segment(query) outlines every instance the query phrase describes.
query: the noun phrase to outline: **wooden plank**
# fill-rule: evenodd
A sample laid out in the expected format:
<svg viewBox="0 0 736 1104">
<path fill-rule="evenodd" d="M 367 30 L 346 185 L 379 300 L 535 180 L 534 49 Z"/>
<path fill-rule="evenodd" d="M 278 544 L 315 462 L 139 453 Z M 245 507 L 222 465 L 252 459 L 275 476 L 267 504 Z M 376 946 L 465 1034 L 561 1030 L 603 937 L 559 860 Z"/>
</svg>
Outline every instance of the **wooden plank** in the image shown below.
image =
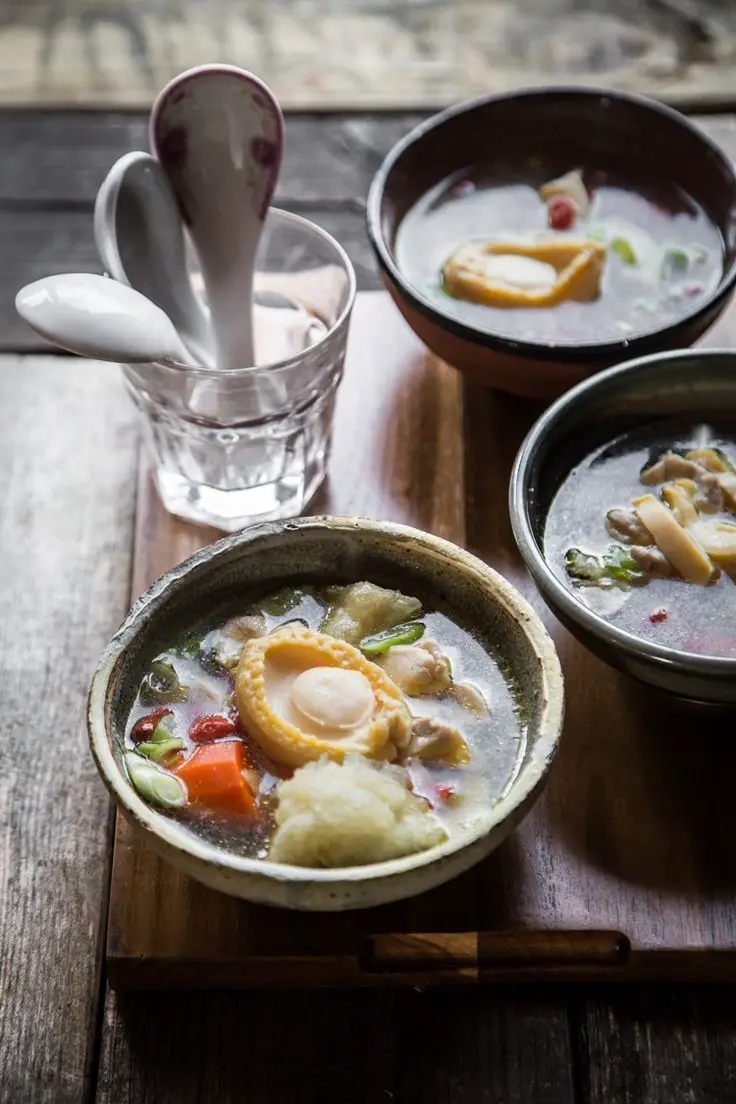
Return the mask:
<svg viewBox="0 0 736 1104">
<path fill-rule="evenodd" d="M 517 994 L 491 995 L 479 992 L 363 991 L 355 993 L 316 989 L 310 992 L 261 992 L 255 997 L 245 994 L 193 994 L 107 993 L 96 1104 L 191 1104 L 321 1104 L 333 1101 L 361 1104 L 395 1100 L 405 1104 L 495 1104 L 518 1101 L 527 1104 L 573 1104 L 571 1049 L 564 1000 Z"/>
<path fill-rule="evenodd" d="M 133 475 L 138 444 L 130 407 L 122 393 L 122 382 L 114 369 L 67 359 L 3 357 L 0 363 L 0 469 L 4 473 L 0 507 L 0 684 L 2 688 L 2 730 L 0 742 L 0 1100 L 51 1103 L 84 1100 L 94 1053 L 101 942 L 104 937 L 111 823 L 109 803 L 88 751 L 85 730 L 86 685 L 100 649 L 122 617 L 128 600 L 135 486 Z"/>
<path fill-rule="evenodd" d="M 145 122 L 120 115 L 65 113 L 55 119 L 43 113 L 0 113 L 0 147 L 14 151 L 0 162 L 0 235 L 4 248 L 0 284 L 0 350 L 47 351 L 50 347 L 17 317 L 13 304 L 17 288 L 43 275 L 66 271 L 101 271 L 92 235 L 92 207 L 96 190 L 110 164 L 123 153 L 145 144 Z M 323 226 L 342 242 L 355 265 L 359 289 L 377 289 L 379 281 L 365 227 L 364 202 L 372 176 L 388 149 L 422 116 L 402 115 L 384 117 L 356 116 L 289 117 L 286 160 L 276 201 Z M 736 159 L 736 116 L 701 119 L 701 125 Z"/>
<path fill-rule="evenodd" d="M 148 124 L 146 116 L 116 113 L 0 110 L 0 149 L 6 152 L 0 162 L 0 204 L 91 207 L 100 184 L 116 159 L 133 149 L 148 149 Z M 359 114 L 287 115 L 284 159 L 276 196 L 276 204 L 300 205 L 356 205 L 364 196 L 370 179 L 388 149 L 426 115 L 403 113 L 382 117 Z"/>
<path fill-rule="evenodd" d="M 588 1104 L 669 1104 L 675 1101 L 691 1101 L 706 1104 L 723 1104 L 736 1099 L 736 1054 L 734 1050 L 735 1015 L 732 991 L 685 988 L 638 987 L 624 993 L 596 989 L 575 1001 L 575 1012 L 580 1100 Z"/>
<path fill-rule="evenodd" d="M 126 4 L 87 0 L 5 0 L 0 48 L 0 103 L 146 107 L 163 83 L 178 71 L 215 59 L 257 69 L 289 108 L 437 105 L 467 96 L 516 88 L 521 78 L 530 85 L 574 81 L 634 89 L 667 98 L 720 99 L 733 96 L 736 18 L 731 5 L 719 0 L 560 0 L 542 5 L 530 0 L 510 4 L 503 0 L 402 0 L 219 0 L 216 4 L 187 0 L 174 4 L 127 0 Z"/>
</svg>

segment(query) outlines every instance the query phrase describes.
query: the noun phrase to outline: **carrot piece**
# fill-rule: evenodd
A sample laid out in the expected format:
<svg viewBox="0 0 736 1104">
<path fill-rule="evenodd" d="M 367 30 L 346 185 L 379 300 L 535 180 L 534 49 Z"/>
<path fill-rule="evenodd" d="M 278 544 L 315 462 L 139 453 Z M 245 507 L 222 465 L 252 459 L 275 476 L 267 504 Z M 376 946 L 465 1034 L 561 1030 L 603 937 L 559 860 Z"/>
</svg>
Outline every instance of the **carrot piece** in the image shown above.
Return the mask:
<svg viewBox="0 0 736 1104">
<path fill-rule="evenodd" d="M 239 814 L 255 819 L 258 813 L 255 795 L 241 772 L 246 766 L 244 745 L 239 741 L 224 741 L 199 746 L 189 758 L 174 772 L 186 785 L 190 802 L 202 805 L 214 810 Z"/>
</svg>

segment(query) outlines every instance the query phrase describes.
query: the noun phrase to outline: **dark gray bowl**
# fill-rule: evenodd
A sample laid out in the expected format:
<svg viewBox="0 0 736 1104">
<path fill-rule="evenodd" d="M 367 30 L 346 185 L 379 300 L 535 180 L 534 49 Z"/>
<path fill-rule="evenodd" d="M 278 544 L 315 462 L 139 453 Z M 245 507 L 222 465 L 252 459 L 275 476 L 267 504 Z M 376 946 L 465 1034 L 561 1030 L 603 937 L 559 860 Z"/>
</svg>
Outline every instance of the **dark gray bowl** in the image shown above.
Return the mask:
<svg viewBox="0 0 736 1104">
<path fill-rule="evenodd" d="M 736 429 L 736 353 L 726 350 L 694 350 L 655 354 L 609 369 L 575 387 L 549 408 L 533 426 L 517 456 L 511 478 L 510 507 L 513 532 L 522 557 L 548 606 L 576 638 L 604 661 L 642 681 L 692 701 L 722 705 L 736 705 L 736 659 L 707 657 L 654 644 L 627 632 L 592 612 L 556 577 L 544 558 L 542 541 L 547 514 L 555 493 L 571 469 L 594 449 L 629 430 L 668 419 L 713 422 Z"/>
</svg>

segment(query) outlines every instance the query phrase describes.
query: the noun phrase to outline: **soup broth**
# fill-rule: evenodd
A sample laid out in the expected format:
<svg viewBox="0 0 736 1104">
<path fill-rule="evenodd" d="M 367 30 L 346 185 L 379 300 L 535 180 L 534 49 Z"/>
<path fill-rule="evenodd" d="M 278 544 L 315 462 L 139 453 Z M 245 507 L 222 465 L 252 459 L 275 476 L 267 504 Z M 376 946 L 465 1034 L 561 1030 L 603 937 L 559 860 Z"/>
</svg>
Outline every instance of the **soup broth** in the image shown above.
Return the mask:
<svg viewBox="0 0 736 1104">
<path fill-rule="evenodd" d="M 663 188 L 656 196 L 600 173 L 585 173 L 589 201 L 566 230 L 550 229 L 550 202 L 543 199 L 535 183 L 500 184 L 481 175 L 443 180 L 414 205 L 399 225 L 395 246 L 397 262 L 405 277 L 440 310 L 477 329 L 490 331 L 515 339 L 555 344 L 581 344 L 620 340 L 655 329 L 690 312 L 714 292 L 722 276 L 724 249 L 720 233 L 694 199 L 675 187 Z M 534 243 L 565 240 L 600 243 L 606 249 L 598 295 L 589 301 L 562 301 L 550 306 L 495 306 L 448 294 L 442 268 L 463 243 L 491 243 L 497 251 L 503 242 Z M 534 283 L 534 270 L 522 278 Z M 529 175 L 541 179 L 538 168 Z M 513 270 L 505 278 L 513 285 Z"/>
<path fill-rule="evenodd" d="M 362 583 L 340 588 L 291 587 L 271 594 L 234 618 L 210 619 L 177 638 L 152 662 L 143 679 L 126 727 L 124 757 L 130 780 L 144 798 L 208 841 L 242 855 L 308 865 L 350 865 L 355 861 L 373 861 L 435 845 L 468 828 L 510 786 L 524 752 L 525 730 L 511 683 L 488 648 L 441 610 L 423 611 L 415 598 Z M 363 802 L 374 820 L 367 828 L 344 822 L 345 813 Z M 357 857 L 346 840 L 351 833 L 366 832 L 365 858 Z M 377 839 L 376 818 L 393 818 L 394 837 Z"/>
<path fill-rule="evenodd" d="M 547 517 L 544 534 L 544 554 L 555 573 L 587 606 L 619 627 L 655 644 L 712 656 L 736 657 L 736 583 L 736 562 L 730 559 L 736 548 L 736 503 L 719 489 L 719 479 L 727 489 L 732 485 L 731 461 L 736 458 L 736 437 L 705 426 L 689 428 L 674 425 L 658 427 L 655 437 L 650 430 L 628 434 L 598 449 L 572 470 L 555 495 Z M 637 509 L 657 531 L 657 540 L 645 526 L 630 539 L 621 539 L 621 523 L 635 516 Z M 723 461 L 723 471 L 688 471 L 688 456 L 706 457 L 712 453 Z M 684 551 L 681 569 L 699 572 L 704 554 L 702 585 L 686 580 L 659 547 L 663 540 L 671 558 Z M 669 545 L 657 527 L 659 520 L 667 527 L 678 522 L 675 538 L 682 539 L 681 529 L 695 547 Z M 672 471 L 654 468 L 664 457 L 674 457 Z M 645 566 L 656 559 L 667 575 L 659 578 L 659 567 L 650 575 Z M 652 499 L 656 505 L 654 521 L 640 511 L 652 508 Z M 644 540 L 643 555 L 636 551 Z"/>
</svg>

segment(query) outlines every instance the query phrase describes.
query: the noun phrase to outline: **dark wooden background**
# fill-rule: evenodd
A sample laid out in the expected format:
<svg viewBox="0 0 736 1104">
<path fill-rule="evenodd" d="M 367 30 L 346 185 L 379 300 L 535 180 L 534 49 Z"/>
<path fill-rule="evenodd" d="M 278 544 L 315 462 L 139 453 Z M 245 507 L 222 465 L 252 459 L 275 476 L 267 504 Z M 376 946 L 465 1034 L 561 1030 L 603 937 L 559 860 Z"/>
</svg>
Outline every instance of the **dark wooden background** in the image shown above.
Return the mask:
<svg viewBox="0 0 736 1104">
<path fill-rule="evenodd" d="M 109 805 L 85 745 L 84 692 L 98 652 L 128 607 L 136 493 L 137 432 L 116 368 L 37 354 L 40 343 L 13 318 L 12 297 L 20 283 L 52 271 L 99 268 L 92 248 L 91 213 L 95 190 L 115 156 L 144 144 L 145 124 L 132 116 L 19 113 L 0 115 L 0 347 L 9 352 L 0 359 L 0 1051 L 1 1104 L 230 1104 L 307 1104 L 399 1101 L 415 1104 L 723 1104 L 736 1100 L 736 1008 L 731 987 L 485 987 L 473 990 L 248 992 L 237 994 L 110 993 L 102 965 L 112 824 Z M 278 201 L 322 223 L 348 246 L 363 288 L 377 285 L 362 223 L 366 186 L 383 153 L 416 117 L 331 116 L 290 118 L 287 160 Z M 736 122 L 720 117 L 707 125 L 735 153 Z M 476 513 L 482 509 L 477 473 L 468 486 Z M 482 401 L 471 392 L 467 408 Z"/>
</svg>

